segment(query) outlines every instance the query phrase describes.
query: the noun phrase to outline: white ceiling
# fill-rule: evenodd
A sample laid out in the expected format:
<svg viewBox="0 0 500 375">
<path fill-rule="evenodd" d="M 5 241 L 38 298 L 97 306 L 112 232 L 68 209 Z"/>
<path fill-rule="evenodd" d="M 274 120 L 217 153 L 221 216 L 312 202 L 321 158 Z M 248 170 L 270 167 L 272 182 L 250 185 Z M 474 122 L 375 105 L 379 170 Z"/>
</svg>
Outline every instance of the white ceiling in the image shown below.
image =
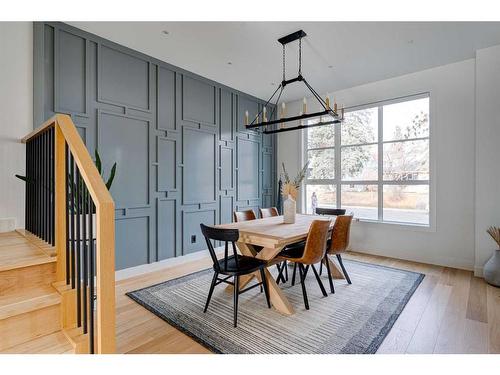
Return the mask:
<svg viewBox="0 0 500 375">
<path fill-rule="evenodd" d="M 475 50 L 500 43 L 500 22 L 287 22 L 68 22 L 72 25 L 234 88 L 267 100 L 281 80 L 282 48 L 276 39 L 302 28 L 308 35 L 303 41 L 303 75 L 320 94 L 409 73 L 474 57 Z M 294 43 L 287 46 L 287 79 L 296 76 L 298 45 Z M 301 83 L 287 86 L 283 98 L 288 101 L 302 97 L 307 90 Z"/>
</svg>

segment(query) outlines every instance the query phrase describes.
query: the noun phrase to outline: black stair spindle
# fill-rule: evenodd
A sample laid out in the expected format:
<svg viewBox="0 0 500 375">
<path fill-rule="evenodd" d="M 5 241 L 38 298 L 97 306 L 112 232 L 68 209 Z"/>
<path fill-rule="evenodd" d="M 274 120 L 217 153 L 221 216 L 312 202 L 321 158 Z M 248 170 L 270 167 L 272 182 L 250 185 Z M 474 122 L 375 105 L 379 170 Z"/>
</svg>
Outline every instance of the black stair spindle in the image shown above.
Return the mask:
<svg viewBox="0 0 500 375">
<path fill-rule="evenodd" d="M 89 242 L 89 327 L 90 353 L 93 354 L 94 352 L 94 268 L 94 249 L 93 226 L 93 213 L 95 212 L 95 208 L 90 193 L 88 196 L 89 216 L 88 214 L 89 224 L 89 236 L 88 234 Z"/>
<path fill-rule="evenodd" d="M 46 191 L 47 187 L 46 180 L 46 167 L 47 163 L 46 161 L 47 157 L 46 142 L 46 132 L 41 134 L 41 177 L 42 182 L 41 197 L 41 238 L 46 241 L 46 229 L 47 225 L 46 208 Z"/>
<path fill-rule="evenodd" d="M 83 215 L 82 220 L 82 234 L 83 256 L 83 294 L 82 298 L 83 306 L 83 333 L 86 334 L 87 332 L 87 296 L 88 274 L 88 267 L 87 234 L 87 229 L 88 201 L 87 197 L 88 193 L 85 184 L 82 184 L 82 211 Z"/>
<path fill-rule="evenodd" d="M 81 327 L 82 320 L 81 307 L 81 241 L 81 203 L 82 203 L 80 182 L 81 178 L 80 176 L 80 172 L 77 165 L 75 173 L 76 177 L 75 179 L 76 187 L 75 199 L 76 211 L 76 267 L 77 309 L 77 326 Z"/>
<path fill-rule="evenodd" d="M 49 194 L 49 199 L 50 205 L 49 203 L 50 223 L 50 230 L 49 234 L 50 244 L 54 246 L 55 244 L 55 220 L 54 222 L 55 214 L 55 206 L 54 191 L 55 187 L 54 174 L 54 160 L 55 162 L 54 153 L 54 128 L 51 128 L 49 135 L 49 151 L 50 149 L 49 168 L 50 173 L 49 176 L 50 185 Z"/>
<path fill-rule="evenodd" d="M 69 162 L 68 147 L 65 143 L 65 175 L 66 197 L 65 214 L 66 218 L 65 222 L 66 222 L 65 228 L 66 234 L 66 285 L 69 285 L 70 281 L 70 234 L 69 227 L 70 229 L 69 221 L 70 199 L 71 199 L 69 183 Z"/>
<path fill-rule="evenodd" d="M 37 165 L 36 169 L 37 185 L 37 190 L 36 195 L 37 200 L 36 204 L 37 210 L 37 217 L 36 234 L 39 238 L 41 234 L 41 186 L 42 182 L 41 175 L 41 140 L 39 135 L 36 139 L 37 147 Z"/>
<path fill-rule="evenodd" d="M 25 229 L 30 232 L 30 190 L 30 186 L 29 182 L 26 182 L 25 185 Z M 27 181 L 29 181 L 30 177 L 30 143 L 29 140 L 26 144 L 26 175 Z"/>
<path fill-rule="evenodd" d="M 71 243 L 71 285 L 73 290 L 75 287 L 75 256 L 76 252 L 75 233 L 76 233 L 75 226 L 75 178 L 74 163 L 74 159 L 71 153 L 70 154 L 70 190 L 71 194 L 70 205 L 71 208 L 70 213 L 70 221 Z"/>
</svg>

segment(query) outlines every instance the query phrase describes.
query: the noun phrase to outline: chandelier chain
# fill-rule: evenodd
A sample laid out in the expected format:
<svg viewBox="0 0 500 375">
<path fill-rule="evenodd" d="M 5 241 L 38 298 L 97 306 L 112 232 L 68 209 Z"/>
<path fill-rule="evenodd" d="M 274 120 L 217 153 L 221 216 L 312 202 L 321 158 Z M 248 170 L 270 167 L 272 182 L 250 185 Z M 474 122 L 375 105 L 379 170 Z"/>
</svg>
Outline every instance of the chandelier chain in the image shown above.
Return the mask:
<svg viewBox="0 0 500 375">
<path fill-rule="evenodd" d="M 285 72 L 285 45 L 283 45 L 283 65 L 282 63 L 283 71 L 282 73 L 283 77 L 283 81 L 287 80 L 286 79 Z"/>
<path fill-rule="evenodd" d="M 302 57 L 302 46 L 301 42 L 302 38 L 299 38 L 299 66 L 298 71 L 299 77 L 301 74 Z"/>
</svg>

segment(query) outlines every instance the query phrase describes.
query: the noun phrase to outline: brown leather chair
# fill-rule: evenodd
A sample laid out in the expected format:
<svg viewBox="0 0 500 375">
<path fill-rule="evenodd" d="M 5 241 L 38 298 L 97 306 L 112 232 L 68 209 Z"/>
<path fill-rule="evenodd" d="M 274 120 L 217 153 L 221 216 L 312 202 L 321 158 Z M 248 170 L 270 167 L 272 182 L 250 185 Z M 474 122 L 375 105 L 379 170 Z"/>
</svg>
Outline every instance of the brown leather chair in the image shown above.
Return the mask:
<svg viewBox="0 0 500 375">
<path fill-rule="evenodd" d="M 234 211 L 233 214 L 235 223 L 236 222 L 240 222 L 244 221 L 255 220 L 256 218 L 255 211 L 254 213 L 253 209 L 249 209 L 251 210 L 239 211 Z"/>
<path fill-rule="evenodd" d="M 351 224 L 353 217 L 352 215 L 341 215 L 336 217 L 335 223 L 332 232 L 331 237 L 327 243 L 327 250 L 323 261 L 327 267 L 331 293 L 334 293 L 333 279 L 330 271 L 328 260 L 328 255 L 335 255 L 339 263 L 348 284 L 352 284 L 350 278 L 346 270 L 342 260 L 341 253 L 346 251 L 349 245 L 350 231 Z M 322 265 L 321 263 L 320 274 L 322 270 Z"/>
<path fill-rule="evenodd" d="M 317 271 L 314 264 L 319 262 L 325 257 L 327 238 L 330 225 L 330 220 L 314 220 L 311 225 L 308 234 L 305 246 L 301 247 L 297 246 L 289 249 L 285 249 L 280 255 L 280 260 L 288 260 L 295 263 L 294 270 L 293 279 L 295 278 L 296 268 L 298 264 L 305 307 L 308 311 L 309 306 L 305 284 L 305 279 L 309 268 L 312 268 L 322 293 L 324 297 L 328 296 Z M 292 280 L 292 285 L 295 283 Z"/>
<path fill-rule="evenodd" d="M 266 218 L 270 217 L 279 216 L 279 213 L 276 207 L 271 207 L 267 208 L 259 208 L 261 218 Z"/>
</svg>

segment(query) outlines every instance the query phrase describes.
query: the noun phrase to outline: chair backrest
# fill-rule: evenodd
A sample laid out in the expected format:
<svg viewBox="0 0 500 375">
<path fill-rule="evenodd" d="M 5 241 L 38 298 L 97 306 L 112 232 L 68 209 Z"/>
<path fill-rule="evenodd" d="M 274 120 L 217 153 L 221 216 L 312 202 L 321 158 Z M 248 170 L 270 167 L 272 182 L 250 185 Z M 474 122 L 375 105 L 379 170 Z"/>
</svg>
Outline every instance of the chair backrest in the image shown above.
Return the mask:
<svg viewBox="0 0 500 375">
<path fill-rule="evenodd" d="M 202 233 L 205 238 L 215 269 L 219 272 L 222 271 L 218 260 L 211 240 L 222 241 L 225 243 L 224 261 L 223 263 L 226 269 L 229 255 L 228 252 L 228 243 L 231 241 L 234 258 L 235 256 L 236 267 L 238 267 L 237 251 L 236 250 L 235 243 L 239 237 L 239 229 L 228 229 L 216 228 L 200 224 L 201 229 Z"/>
<path fill-rule="evenodd" d="M 259 209 L 261 218 L 273 217 L 274 216 L 280 216 L 276 207 L 270 207 L 268 208 L 261 208 Z"/>
<path fill-rule="evenodd" d="M 336 217 L 331 237 L 331 245 L 327 252 L 333 254 L 346 251 L 348 247 L 349 243 L 350 233 L 350 229 L 353 216 L 351 215 L 341 215 Z"/>
<path fill-rule="evenodd" d="M 317 207 L 316 210 L 316 214 L 321 215 L 330 215 L 334 216 L 345 215 L 346 211 L 346 209 L 329 208 L 325 208 Z"/>
<path fill-rule="evenodd" d="M 304 251 L 303 255 L 300 260 L 301 263 L 308 264 L 314 264 L 322 260 L 325 255 L 326 251 L 326 245 L 328 233 L 330 226 L 331 220 L 314 220 L 311 224 L 308 234 Z"/>
<path fill-rule="evenodd" d="M 247 221 L 251 220 L 255 220 L 256 218 L 255 211 L 254 213 L 253 209 L 248 209 L 250 210 L 240 211 L 234 211 L 233 216 L 234 214 L 234 221 L 237 222 Z"/>
</svg>

